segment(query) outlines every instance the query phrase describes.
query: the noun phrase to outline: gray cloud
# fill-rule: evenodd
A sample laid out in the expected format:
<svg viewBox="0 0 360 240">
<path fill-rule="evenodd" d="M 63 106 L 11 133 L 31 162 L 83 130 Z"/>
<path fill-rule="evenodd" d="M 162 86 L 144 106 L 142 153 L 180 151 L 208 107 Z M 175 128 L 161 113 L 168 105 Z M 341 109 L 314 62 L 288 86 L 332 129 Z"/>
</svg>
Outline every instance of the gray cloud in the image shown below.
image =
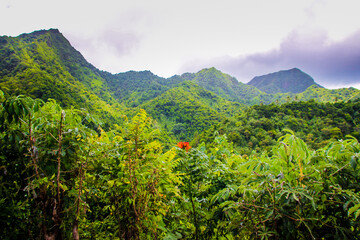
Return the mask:
<svg viewBox="0 0 360 240">
<path fill-rule="evenodd" d="M 79 50 L 83 54 L 86 59 L 97 67 L 102 68 L 106 68 L 109 63 L 107 62 L 116 59 L 120 59 L 130 55 L 134 51 L 139 47 L 141 39 L 139 35 L 134 32 L 116 29 L 106 29 L 96 35 L 85 36 L 81 35 L 73 34 L 65 34 L 75 49 Z M 111 69 L 107 69 L 108 71 Z"/>
<path fill-rule="evenodd" d="M 122 57 L 130 53 L 139 46 L 140 38 L 138 35 L 133 32 L 128 31 L 126 31 L 109 30 L 101 34 L 98 41 L 101 42 L 106 45 L 115 50 L 117 56 Z"/>
<path fill-rule="evenodd" d="M 240 81 L 244 82 L 248 82 L 255 76 L 261 75 L 285 69 L 296 67 L 311 75 L 318 83 L 327 87 L 334 87 L 342 85 L 354 85 L 360 83 L 360 30 L 349 37 L 338 42 L 331 42 L 324 33 L 310 36 L 304 36 L 296 32 L 293 33 L 286 38 L 278 48 L 267 52 L 235 57 L 225 57 L 213 59 L 204 63 L 200 61 L 195 61 L 184 66 L 182 70 L 190 71 L 194 71 L 196 67 L 198 68 L 214 66 L 222 71 L 234 76 Z"/>
</svg>

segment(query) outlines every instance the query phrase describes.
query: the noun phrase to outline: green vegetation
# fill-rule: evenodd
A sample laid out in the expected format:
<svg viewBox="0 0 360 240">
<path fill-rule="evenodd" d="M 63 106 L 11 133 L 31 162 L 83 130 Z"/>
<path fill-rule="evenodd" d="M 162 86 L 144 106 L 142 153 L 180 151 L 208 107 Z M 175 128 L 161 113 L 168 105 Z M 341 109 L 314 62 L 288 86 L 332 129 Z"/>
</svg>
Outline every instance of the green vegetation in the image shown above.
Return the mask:
<svg viewBox="0 0 360 240">
<path fill-rule="evenodd" d="M 280 71 L 278 72 L 256 77 L 251 80 L 248 85 L 254 86 L 264 92 L 272 94 L 279 93 L 285 93 L 289 92 L 294 93 L 300 93 L 304 91 L 309 87 L 313 85 L 322 88 L 320 85 L 316 84 L 312 78 L 308 75 L 297 68 L 292 68 L 294 69 Z"/>
<path fill-rule="evenodd" d="M 121 117 L 118 113 L 125 109 L 120 103 L 113 98 L 109 92 L 105 80 L 98 74 L 96 69 L 86 62 L 79 52 L 72 48 L 68 41 L 56 30 L 50 30 L 48 31 L 42 31 L 21 35 L 17 38 L 1 37 L 1 43 L 0 56 L 3 68 L 0 71 L 0 87 L 6 96 L 26 95 L 35 98 L 40 98 L 46 101 L 50 98 L 56 100 L 64 107 L 86 108 L 107 120 L 114 123 Z"/>
<path fill-rule="evenodd" d="M 181 76 L 185 79 L 188 79 L 200 86 L 228 100 L 243 103 L 247 103 L 253 98 L 257 96 L 263 95 L 264 93 L 252 86 L 247 85 L 237 81 L 235 78 L 223 73 L 218 70 L 214 68 L 204 69 L 195 74 L 185 74 Z"/>
<path fill-rule="evenodd" d="M 332 140 L 341 139 L 350 134 L 360 140 L 360 100 L 352 102 L 320 103 L 313 100 L 305 102 L 301 101 L 297 102 L 291 102 L 280 105 L 273 104 L 267 105 L 255 105 L 248 108 L 235 117 L 228 119 L 197 136 L 192 143 L 196 144 L 203 141 L 212 141 L 214 131 L 218 131 L 222 134 L 226 134 L 239 152 L 243 154 L 248 154 L 252 151 L 270 151 L 278 139 L 286 133 L 286 129 L 290 129 L 295 132 L 295 135 L 302 139 L 311 147 L 315 149 L 326 146 Z"/>
<path fill-rule="evenodd" d="M 165 79 L 157 76 L 148 71 L 112 74 L 98 70 L 84 59 L 57 30 L 43 30 L 13 38 L 0 36 L 0 233 L 2 239 L 205 239 L 360 239 L 360 143 L 360 91 L 354 88 L 330 90 L 313 85 L 298 93 L 266 93 L 254 87 L 240 83 L 230 76 L 212 68 Z"/>
<path fill-rule="evenodd" d="M 212 142 L 201 143 L 197 148 L 185 148 L 188 144 L 178 144 L 185 149 L 174 146 L 165 152 L 165 144 L 159 141 L 160 130 L 153 126 L 151 118 L 142 110 L 131 119 L 107 132 L 98 127 L 93 130 L 98 123 L 86 112 L 70 109 L 63 109 L 54 101 L 45 102 L 22 96 L 1 99 L 0 112 L 1 130 L 1 153 L 0 157 L 1 177 L 0 205 L 1 211 L 1 235 L 3 239 L 78 239 L 83 238 L 106 239 L 258 239 L 316 238 L 359 239 L 360 223 L 359 219 L 360 211 L 359 164 L 360 144 L 356 138 L 348 137 L 344 140 L 332 140 L 325 146 L 314 151 L 302 140 L 290 132 L 278 139 L 270 151 L 245 155 L 238 154 L 225 135 L 217 135 Z"/>
<path fill-rule="evenodd" d="M 158 121 L 161 122 L 164 129 L 169 131 L 180 140 L 187 140 L 192 139 L 194 133 L 199 133 L 212 126 L 219 123 L 222 119 L 226 119 L 238 112 L 242 109 L 243 105 L 225 100 L 213 93 L 202 88 L 191 82 L 185 81 L 178 86 L 173 88 L 156 98 L 155 98 L 140 107 L 143 108 Z"/>
<path fill-rule="evenodd" d="M 316 100 L 325 102 L 346 101 L 359 97 L 359 90 L 353 88 L 334 90 L 330 90 L 313 86 L 298 94 L 290 93 L 281 93 L 267 94 L 252 86 L 241 83 L 234 78 L 213 68 L 201 70 L 197 73 L 187 73 L 166 79 L 157 76 L 148 71 L 140 72 L 131 71 L 114 75 L 97 69 L 86 61 L 82 55 L 74 49 L 57 29 L 39 31 L 14 37 L 0 37 L 0 89 L 8 96 L 24 95 L 45 100 L 54 99 L 63 107 L 84 108 L 104 120 L 106 130 L 113 124 L 118 122 L 125 115 L 134 116 L 139 108 L 146 108 L 151 116 L 159 122 L 160 126 L 165 127 L 170 131 L 175 123 L 182 124 L 181 118 L 172 115 L 172 119 L 162 118 L 168 113 L 159 111 L 152 111 L 149 102 L 154 102 L 156 98 L 168 102 L 174 100 L 165 98 L 172 96 L 171 92 L 180 87 L 184 96 L 190 94 L 196 96 L 196 105 L 201 103 L 204 112 L 198 111 L 196 115 L 192 114 L 187 114 L 188 121 L 193 122 L 195 126 L 188 129 L 186 134 L 177 138 L 189 141 L 196 133 L 205 130 L 204 126 L 199 127 L 197 122 L 205 120 L 208 116 L 203 119 L 203 115 L 209 114 L 209 108 L 217 112 L 216 121 L 211 120 L 205 124 L 207 128 L 212 126 L 217 120 L 229 117 L 230 112 L 235 113 L 241 109 L 231 109 L 239 102 L 242 109 L 244 105 L 279 103 L 284 103 L 295 99 L 305 101 L 315 98 Z M 203 89 L 230 102 L 215 103 L 202 93 Z M 184 88 L 182 82 L 190 81 L 199 87 L 196 93 L 193 88 Z"/>
</svg>

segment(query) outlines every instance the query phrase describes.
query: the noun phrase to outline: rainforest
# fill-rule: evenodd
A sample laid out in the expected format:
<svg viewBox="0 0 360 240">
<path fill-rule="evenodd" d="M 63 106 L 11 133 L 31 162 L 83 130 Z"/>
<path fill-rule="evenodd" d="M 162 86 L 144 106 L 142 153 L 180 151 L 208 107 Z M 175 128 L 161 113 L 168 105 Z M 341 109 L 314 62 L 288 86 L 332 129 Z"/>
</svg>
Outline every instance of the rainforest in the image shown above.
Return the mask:
<svg viewBox="0 0 360 240">
<path fill-rule="evenodd" d="M 132 71 L 114 74 L 99 70 L 88 62 L 56 28 L 13 37 L 0 36 L 0 239 L 224 239 L 360 239 L 360 91 L 355 88 L 327 89 L 319 85 L 307 74 L 296 68 L 255 78 L 247 85 L 214 68 L 203 69 L 196 73 L 186 73 L 168 78 L 159 77 L 148 71 Z"/>
</svg>

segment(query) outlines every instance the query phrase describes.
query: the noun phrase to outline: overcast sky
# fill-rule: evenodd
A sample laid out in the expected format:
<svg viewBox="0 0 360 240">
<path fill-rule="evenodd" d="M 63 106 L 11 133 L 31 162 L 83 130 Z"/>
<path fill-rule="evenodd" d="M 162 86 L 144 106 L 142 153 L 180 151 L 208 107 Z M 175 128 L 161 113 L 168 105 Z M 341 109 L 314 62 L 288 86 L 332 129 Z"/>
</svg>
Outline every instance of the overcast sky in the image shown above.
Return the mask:
<svg viewBox="0 0 360 240">
<path fill-rule="evenodd" d="M 206 67 L 214 67 L 235 77 L 245 83 L 249 81 L 255 76 L 297 67 L 312 76 L 317 83 L 329 88 L 347 87 L 352 86 L 360 89 L 360 0 L 352 0 L 202 0 L 103 0 L 99 1 L 85 0 L 0 0 L 0 35 L 16 36 L 20 34 L 42 29 L 58 28 L 76 49 L 80 51 L 89 62 L 100 69 L 115 73 L 131 70 L 149 70 L 158 76 L 166 77 L 187 72 L 196 72 Z"/>
</svg>

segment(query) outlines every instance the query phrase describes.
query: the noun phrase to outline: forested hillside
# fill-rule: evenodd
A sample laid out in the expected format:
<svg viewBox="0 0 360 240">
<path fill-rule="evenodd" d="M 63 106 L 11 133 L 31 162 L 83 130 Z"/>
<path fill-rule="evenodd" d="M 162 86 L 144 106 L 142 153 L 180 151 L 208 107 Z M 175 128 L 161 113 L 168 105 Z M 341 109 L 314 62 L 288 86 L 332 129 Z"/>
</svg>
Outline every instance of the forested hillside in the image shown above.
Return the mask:
<svg viewBox="0 0 360 240">
<path fill-rule="evenodd" d="M 114 75 L 107 73 L 102 72 L 105 79 L 106 79 L 109 86 L 115 98 L 122 102 L 129 107 L 136 107 L 143 103 L 152 99 L 158 96 L 184 80 L 175 76 L 169 79 L 162 78 L 155 75 L 149 71 L 145 71 L 141 72 L 129 71 L 131 72 L 119 73 Z"/>
<path fill-rule="evenodd" d="M 201 102 L 202 108 L 194 114 L 187 114 L 185 119 L 178 114 L 167 118 L 161 116 L 169 116 L 168 109 L 162 108 L 148 112 L 152 117 L 158 120 L 160 125 L 171 131 L 177 123 L 179 129 L 188 129 L 185 134 L 173 136 L 179 140 L 186 136 L 185 140 L 190 141 L 193 135 L 212 126 L 220 119 L 231 117 L 229 113 L 239 111 L 245 105 L 236 105 L 239 103 L 247 105 L 260 104 L 283 103 L 295 100 L 306 101 L 315 98 L 319 101 L 330 102 L 359 98 L 359 90 L 352 88 L 346 89 L 330 90 L 313 86 L 298 94 L 292 93 L 279 93 L 267 94 L 252 86 L 241 83 L 234 78 L 214 68 L 204 69 L 196 73 L 187 73 L 166 79 L 155 75 L 149 71 L 137 72 L 133 71 L 115 74 L 111 74 L 97 69 L 86 61 L 80 53 L 76 51 L 57 29 L 39 31 L 14 37 L 8 37 L 4 36 L 0 38 L 0 87 L 6 96 L 16 96 L 22 94 L 46 101 L 50 98 L 57 100 L 60 105 L 64 107 L 85 108 L 105 121 L 107 129 L 112 124 L 119 122 L 126 115 L 133 116 L 140 107 L 151 109 L 149 101 L 156 102 L 155 98 L 160 99 L 167 99 L 179 86 L 181 90 L 176 97 L 176 105 L 180 103 L 180 98 L 190 94 L 197 97 L 196 101 Z M 202 92 L 202 88 L 216 95 L 216 101 L 210 101 Z M 206 119 L 210 116 L 207 110 L 202 109 L 211 109 L 216 112 L 216 121 Z M 183 81 L 189 81 L 195 84 L 193 89 L 181 87 Z M 282 82 L 286 80 L 284 76 L 293 76 L 292 72 L 285 74 L 281 70 Z M 189 122 L 191 126 L 181 127 L 184 122 Z M 232 110 L 230 105 L 239 106 L 236 110 Z M 235 102 L 226 104 L 224 100 Z M 197 126 L 200 119 L 202 127 Z M 180 104 L 188 104 L 187 100 Z M 168 99 L 164 101 L 172 101 L 175 99 Z M 262 87 L 267 85 L 263 82 Z M 189 112 L 194 111 L 186 108 Z M 224 99 L 219 101 L 219 97 Z M 198 91 L 194 91 L 195 87 Z"/>
<path fill-rule="evenodd" d="M 167 150 L 159 139 L 161 133 L 143 109 L 130 120 L 126 120 L 120 127 L 115 125 L 111 131 L 94 131 L 92 127 L 98 124 L 87 112 L 71 109 L 63 109 L 54 101 L 45 102 L 24 96 L 5 98 L 0 91 L 1 100 L 0 111 L 0 162 L 1 166 L 0 205 L 1 223 L 0 232 L 3 239 L 177 239 L 309 239 L 314 238 L 359 239 L 360 224 L 359 220 L 360 210 L 359 166 L 360 144 L 356 138 L 349 136 L 340 141 L 335 139 L 341 134 L 339 130 L 328 129 L 326 134 L 332 137 L 325 146 L 315 149 L 289 131 L 275 142 L 271 150 L 247 155 L 237 153 L 225 135 L 215 135 L 212 141 L 203 142 L 196 148 L 185 142 L 180 142 Z M 314 102 L 302 103 L 320 114 L 329 109 L 342 121 L 342 116 L 351 120 L 358 126 L 358 103 L 351 105 L 328 105 L 324 109 L 318 108 Z M 267 109 L 259 105 L 251 110 L 260 116 L 259 122 L 255 119 L 250 121 L 266 129 L 272 121 L 266 121 Z M 274 112 L 284 110 L 285 106 L 269 106 L 269 117 Z M 296 114 L 290 114 L 290 120 L 295 121 Z M 294 104 L 292 112 L 298 108 Z M 357 111 L 353 116 L 347 114 Z"/>
<path fill-rule="evenodd" d="M 300 93 L 304 91 L 309 87 L 313 85 L 318 87 L 322 87 L 316 83 L 312 77 L 297 68 L 292 68 L 294 69 L 280 71 L 275 73 L 271 73 L 266 75 L 254 77 L 251 81 L 246 84 L 253 86 L 267 93 L 284 93 L 288 92 L 295 93 Z"/>
<path fill-rule="evenodd" d="M 50 29 L 14 37 L 0 36 L 0 235 L 2 239 L 197 239 L 360 239 L 360 143 L 360 90 L 352 88 L 330 90 L 319 86 L 312 80 L 301 86 L 289 82 L 281 70 L 281 83 L 291 87 L 290 93 L 277 88 L 279 83 L 274 79 L 257 84 L 258 88 L 239 82 L 234 78 L 214 68 L 203 69 L 196 73 L 186 73 L 168 78 L 159 77 L 149 71 L 132 71 L 114 74 L 99 70 L 86 61 L 71 45 L 58 30 Z"/>
<path fill-rule="evenodd" d="M 140 107 L 144 109 L 156 119 L 163 124 L 163 128 L 173 134 L 176 139 L 185 140 L 192 139 L 193 135 L 201 132 L 218 123 L 224 119 L 228 119 L 241 111 L 244 107 L 242 104 L 225 100 L 212 92 L 208 91 L 197 85 L 189 81 L 185 81 L 177 87 L 173 88 L 156 98 L 140 106 Z"/>
<path fill-rule="evenodd" d="M 7 97 L 8 95 L 16 96 L 21 94 L 36 98 L 40 98 L 44 100 L 51 98 L 56 100 L 63 106 L 68 107 L 72 106 L 76 108 L 86 108 L 100 115 L 105 119 L 114 122 L 122 116 L 118 114 L 125 108 L 121 104 L 112 97 L 106 82 L 96 71 L 98 71 L 84 59 L 81 54 L 74 49 L 58 30 L 49 30 L 47 31 L 40 31 L 29 34 L 23 34 L 16 38 L 8 37 L 1 37 L 1 43 L 0 56 L 1 60 L 0 79 L 0 87 Z"/>
<path fill-rule="evenodd" d="M 225 74 L 214 68 L 204 69 L 194 74 L 186 74 L 182 75 L 182 78 L 189 80 L 200 86 L 201 86 L 208 90 L 213 92 L 218 95 L 228 100 L 243 103 L 248 103 L 253 98 L 260 95 L 263 95 L 264 93 L 257 89 L 251 86 L 242 83 L 237 80 L 229 75 Z"/>
<path fill-rule="evenodd" d="M 286 130 L 292 130 L 296 136 L 304 140 L 311 148 L 316 149 L 323 147 L 328 144 L 331 140 L 342 139 L 347 135 L 351 135 L 359 140 L 360 138 L 360 102 L 358 98 L 356 101 L 329 103 L 316 102 L 315 100 L 307 101 L 295 101 L 279 105 L 273 103 L 269 105 L 255 105 L 248 108 L 235 117 L 224 121 L 203 133 L 193 140 L 193 144 L 212 141 L 214 138 L 213 132 L 217 131 L 221 134 L 226 134 L 228 138 L 241 153 L 249 153 L 254 150 L 260 152 L 265 151 L 270 152 L 278 139 L 286 134 Z"/>
</svg>

